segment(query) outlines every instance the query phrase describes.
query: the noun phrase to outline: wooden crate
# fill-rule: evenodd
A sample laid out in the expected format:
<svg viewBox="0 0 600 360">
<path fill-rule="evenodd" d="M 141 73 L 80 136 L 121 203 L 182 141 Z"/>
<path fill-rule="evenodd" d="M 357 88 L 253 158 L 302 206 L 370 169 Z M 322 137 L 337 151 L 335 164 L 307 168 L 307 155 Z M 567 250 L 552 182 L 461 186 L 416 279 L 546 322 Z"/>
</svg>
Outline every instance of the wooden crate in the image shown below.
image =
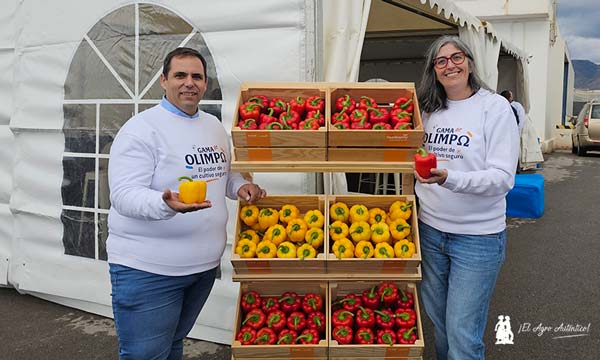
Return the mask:
<svg viewBox="0 0 600 360">
<path fill-rule="evenodd" d="M 358 148 L 336 147 L 329 147 L 327 150 L 327 157 L 329 161 L 355 161 L 378 162 L 413 162 L 415 151 L 413 148 Z"/>
<path fill-rule="evenodd" d="M 234 149 L 236 160 L 241 161 L 284 161 L 288 162 L 309 159 L 313 161 L 326 161 L 327 157 L 327 149 L 323 147 L 317 148 L 279 148 L 275 147 L 267 148 L 244 148 L 236 147 Z"/>
<path fill-rule="evenodd" d="M 239 218 L 239 213 L 242 207 L 246 205 L 245 200 L 239 200 L 235 230 L 234 244 L 232 248 L 231 261 L 233 268 L 235 274 L 246 275 L 250 275 L 266 279 L 274 277 L 281 278 L 293 278 L 297 279 L 306 278 L 311 274 L 325 274 L 326 270 L 326 255 L 328 251 L 327 231 L 324 230 L 325 238 L 323 247 L 315 258 L 308 259 L 256 258 L 245 259 L 235 253 L 235 246 L 237 243 L 240 232 L 248 228 Z M 284 196 L 267 196 L 254 204 L 260 208 L 271 207 L 279 209 L 286 204 L 295 204 L 303 215 L 309 210 L 318 209 L 327 217 L 326 199 L 324 195 L 286 195 Z"/>
<path fill-rule="evenodd" d="M 357 345 L 353 344 L 343 345 L 338 344 L 336 340 L 330 339 L 329 344 L 329 360 L 349 360 L 353 359 L 360 360 L 377 360 L 390 359 L 399 360 L 418 359 L 423 355 L 424 341 L 416 284 L 412 283 L 392 281 L 402 290 L 411 292 L 414 296 L 415 307 L 415 311 L 417 318 L 417 341 L 413 344 L 394 344 L 393 346 L 383 345 Z M 369 280 L 359 281 L 347 281 L 329 282 L 329 300 L 330 298 L 328 313 L 332 314 L 331 304 L 336 298 L 344 296 L 350 293 L 360 294 L 365 290 L 369 289 L 374 285 L 378 285 L 380 281 Z"/>
<path fill-rule="evenodd" d="M 258 292 L 262 296 L 278 296 L 287 291 L 292 291 L 300 295 L 304 295 L 310 292 L 320 294 L 323 298 L 325 305 L 325 319 L 330 319 L 329 307 L 326 305 L 330 303 L 327 288 L 327 282 L 318 282 L 306 281 L 257 281 L 241 282 L 234 324 L 234 335 L 231 347 L 233 359 L 239 360 L 246 359 L 327 359 L 328 355 L 328 346 L 330 335 L 326 326 L 325 339 L 320 340 L 319 344 L 273 345 L 242 345 L 236 338 L 241 327 L 242 317 L 240 302 L 243 293 L 253 290 Z"/>
<path fill-rule="evenodd" d="M 233 120 L 231 134 L 234 147 L 239 148 L 267 148 L 271 147 L 288 148 L 326 148 L 327 129 L 326 125 L 317 130 L 241 130 L 238 125 L 239 117 L 239 107 L 250 98 L 257 95 L 264 95 L 269 98 L 278 97 L 287 102 L 298 96 L 306 98 L 317 95 L 327 101 L 327 89 L 324 83 L 295 82 L 265 83 L 243 83 L 241 87 Z M 329 112 L 326 107 L 325 112 L 325 121 L 327 125 L 329 116 Z"/>
<path fill-rule="evenodd" d="M 419 273 L 419 266 L 421 262 L 421 257 L 417 217 L 416 200 L 414 195 L 334 195 L 328 197 L 327 207 L 329 208 L 332 204 L 339 201 L 347 204 L 349 208 L 353 205 L 358 204 L 363 204 L 368 208 L 379 207 L 387 212 L 390 206 L 393 202 L 398 200 L 413 204 L 411 217 L 407 221 L 412 228 L 412 238 L 415 245 L 415 254 L 410 258 L 394 258 L 388 259 L 370 258 L 366 259 L 356 258 L 345 258 L 339 259 L 329 250 L 327 257 L 327 274 L 337 278 L 344 276 L 348 278 L 363 278 L 364 276 L 375 278 L 379 275 L 383 275 L 396 274 L 398 279 L 402 279 L 402 275 L 413 275 Z M 331 249 L 331 243 L 328 248 Z"/>
<path fill-rule="evenodd" d="M 379 106 L 390 110 L 395 100 L 399 97 L 412 98 L 414 103 L 413 130 L 341 130 L 333 127 L 330 120 L 328 124 L 328 147 L 352 147 L 405 148 L 416 148 L 422 145 L 424 132 L 415 89 L 413 83 L 333 83 L 329 85 L 330 89 L 328 97 L 331 109 L 335 109 L 335 102 L 339 97 L 347 95 L 358 101 L 361 96 L 369 96 L 375 99 Z"/>
</svg>

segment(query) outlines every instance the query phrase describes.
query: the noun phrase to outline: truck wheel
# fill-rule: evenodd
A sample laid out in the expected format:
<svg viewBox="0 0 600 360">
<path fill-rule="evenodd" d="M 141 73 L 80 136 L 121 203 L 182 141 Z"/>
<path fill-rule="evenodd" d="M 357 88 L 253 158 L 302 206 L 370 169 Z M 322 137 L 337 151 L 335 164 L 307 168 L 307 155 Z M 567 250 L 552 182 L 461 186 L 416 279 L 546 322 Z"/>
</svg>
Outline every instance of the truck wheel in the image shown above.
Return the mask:
<svg viewBox="0 0 600 360">
<path fill-rule="evenodd" d="M 582 144 L 578 143 L 577 148 L 577 155 L 580 156 L 585 156 L 587 152 L 581 145 Z"/>
</svg>

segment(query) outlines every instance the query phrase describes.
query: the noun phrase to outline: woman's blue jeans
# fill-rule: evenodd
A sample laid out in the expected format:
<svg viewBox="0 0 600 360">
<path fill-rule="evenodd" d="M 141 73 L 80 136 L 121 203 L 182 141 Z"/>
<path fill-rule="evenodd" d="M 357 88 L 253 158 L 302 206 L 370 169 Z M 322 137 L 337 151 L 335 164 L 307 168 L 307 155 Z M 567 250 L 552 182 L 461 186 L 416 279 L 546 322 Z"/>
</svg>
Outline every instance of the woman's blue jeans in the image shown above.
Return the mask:
<svg viewBox="0 0 600 360">
<path fill-rule="evenodd" d="M 217 268 L 200 273 L 184 276 L 163 276 L 115 264 L 109 264 L 112 289 L 112 301 L 115 323 L 119 344 L 119 359 L 124 360 L 182 359 L 183 351 L 183 340 L 192 328 L 212 288 L 215 278 Z"/>
<path fill-rule="evenodd" d="M 487 319 L 489 304 L 500 268 L 505 258 L 506 230 L 496 234 L 480 235 L 472 235 L 444 233 L 419 221 L 419 231 L 422 255 L 422 273 L 421 294 L 425 310 L 435 328 L 435 345 L 438 360 L 467 360 L 484 359 L 484 349 L 483 336 Z"/>
</svg>

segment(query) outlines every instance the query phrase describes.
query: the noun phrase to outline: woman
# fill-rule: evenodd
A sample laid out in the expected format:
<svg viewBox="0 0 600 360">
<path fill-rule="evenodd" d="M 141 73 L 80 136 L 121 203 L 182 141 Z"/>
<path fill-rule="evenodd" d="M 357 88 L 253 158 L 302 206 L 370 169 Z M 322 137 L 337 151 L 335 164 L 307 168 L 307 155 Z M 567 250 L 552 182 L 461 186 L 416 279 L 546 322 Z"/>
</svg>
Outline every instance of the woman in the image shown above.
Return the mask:
<svg viewBox="0 0 600 360">
<path fill-rule="evenodd" d="M 423 278 L 421 289 L 425 310 L 435 326 L 435 340 L 438 359 L 484 359 L 483 335 L 486 323 L 489 304 L 500 268 L 505 256 L 505 196 L 513 186 L 518 154 L 518 132 L 509 103 L 502 97 L 489 90 L 477 75 L 473 54 L 458 37 L 443 36 L 432 44 L 426 56 L 426 66 L 418 92 L 425 130 L 424 147 L 438 157 L 438 168 L 431 171 L 431 177 L 426 179 L 417 174 L 416 193 L 420 201 L 419 226 L 423 264 Z"/>
</svg>

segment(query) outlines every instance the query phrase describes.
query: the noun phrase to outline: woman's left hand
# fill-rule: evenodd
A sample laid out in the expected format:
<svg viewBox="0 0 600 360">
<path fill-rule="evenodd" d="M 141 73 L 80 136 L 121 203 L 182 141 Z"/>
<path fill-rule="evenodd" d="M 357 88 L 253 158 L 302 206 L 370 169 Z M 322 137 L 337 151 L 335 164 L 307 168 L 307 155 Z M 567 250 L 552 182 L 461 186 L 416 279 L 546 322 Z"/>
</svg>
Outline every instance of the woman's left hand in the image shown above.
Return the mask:
<svg viewBox="0 0 600 360">
<path fill-rule="evenodd" d="M 434 168 L 435 169 L 431 169 L 431 177 L 427 178 L 423 178 L 415 171 L 414 170 L 414 174 L 417 180 L 421 183 L 433 184 L 434 183 L 441 185 L 446 181 L 448 175 L 448 171 L 446 169 L 442 169 Z"/>
<path fill-rule="evenodd" d="M 250 204 L 257 200 L 264 198 L 267 194 L 265 190 L 260 188 L 257 184 L 251 184 L 245 184 L 240 187 L 238 191 L 238 196 L 242 199 L 246 200 Z"/>
</svg>

